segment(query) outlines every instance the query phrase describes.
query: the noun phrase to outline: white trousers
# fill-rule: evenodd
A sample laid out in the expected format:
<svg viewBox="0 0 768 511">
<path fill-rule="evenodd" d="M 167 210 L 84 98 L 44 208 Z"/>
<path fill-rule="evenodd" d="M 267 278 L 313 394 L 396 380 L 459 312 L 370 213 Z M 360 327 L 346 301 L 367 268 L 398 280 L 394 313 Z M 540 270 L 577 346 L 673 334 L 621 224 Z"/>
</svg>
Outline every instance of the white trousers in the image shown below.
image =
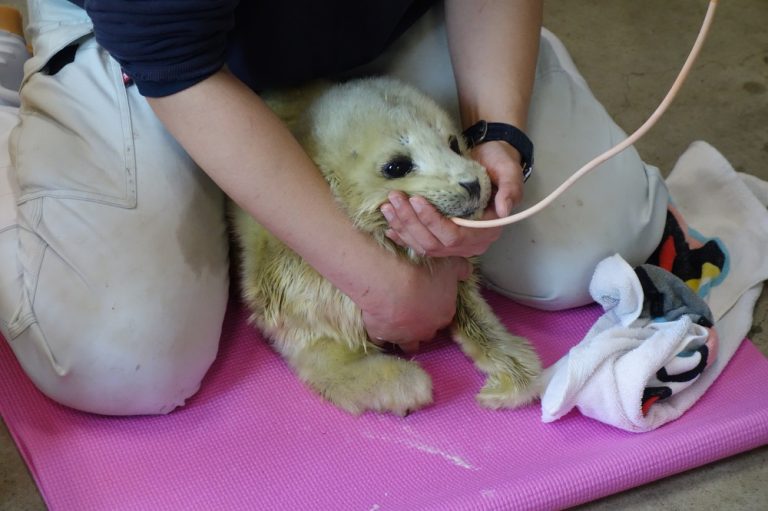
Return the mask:
<svg viewBox="0 0 768 511">
<path fill-rule="evenodd" d="M 10 149 L 18 190 L 17 227 L 10 229 L 16 240 L 4 240 L 0 271 L 3 284 L 0 308 L 4 335 L 30 379 L 49 397 L 70 407 L 102 414 L 153 414 L 169 412 L 195 393 L 216 354 L 228 295 L 228 256 L 223 194 L 165 131 L 135 86 L 124 86 L 119 65 L 95 43 L 87 14 L 65 0 L 30 0 L 28 33 L 35 55 L 25 63 L 18 125 L 11 134 Z M 74 43 L 74 60 L 59 69 L 49 64 L 55 54 L 60 60 Z"/>
<path fill-rule="evenodd" d="M 222 194 L 163 128 L 135 87 L 124 85 L 118 64 L 93 40 L 91 23 L 85 13 L 65 0 L 30 0 L 28 36 L 36 52 L 25 64 L 19 116 L 9 144 L 13 165 L 1 154 L 0 225 L 0 328 L 27 374 L 40 390 L 56 401 L 81 410 L 114 415 L 167 413 L 195 392 L 215 356 L 228 295 L 228 251 Z M 548 210 L 508 229 L 482 260 L 482 269 L 490 286 L 522 302 L 545 308 L 560 308 L 588 303 L 587 282 L 598 260 L 617 251 L 631 263 L 643 263 L 661 237 L 667 202 L 666 191 L 656 169 L 645 166 L 632 148 L 590 176 Z M 555 38 L 544 35 L 528 129 L 536 146 L 537 171 L 526 185 L 526 203 L 536 200 L 588 160 L 624 136 L 589 91 Z M 455 92 L 440 11 L 431 12 L 371 68 L 414 82 L 455 112 Z M 74 50 L 74 60 L 61 67 L 62 58 Z"/>
</svg>

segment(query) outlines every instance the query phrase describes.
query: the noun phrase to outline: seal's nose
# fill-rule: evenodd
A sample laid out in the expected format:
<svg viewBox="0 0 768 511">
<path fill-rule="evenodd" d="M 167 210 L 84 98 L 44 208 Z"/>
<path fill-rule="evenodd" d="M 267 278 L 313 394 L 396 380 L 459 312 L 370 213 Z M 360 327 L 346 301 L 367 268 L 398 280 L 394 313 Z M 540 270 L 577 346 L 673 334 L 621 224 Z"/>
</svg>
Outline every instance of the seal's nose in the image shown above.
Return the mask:
<svg viewBox="0 0 768 511">
<path fill-rule="evenodd" d="M 472 181 L 462 182 L 459 183 L 463 188 L 467 190 L 470 199 L 475 200 L 479 199 L 481 191 L 479 180 L 477 179 Z"/>
</svg>

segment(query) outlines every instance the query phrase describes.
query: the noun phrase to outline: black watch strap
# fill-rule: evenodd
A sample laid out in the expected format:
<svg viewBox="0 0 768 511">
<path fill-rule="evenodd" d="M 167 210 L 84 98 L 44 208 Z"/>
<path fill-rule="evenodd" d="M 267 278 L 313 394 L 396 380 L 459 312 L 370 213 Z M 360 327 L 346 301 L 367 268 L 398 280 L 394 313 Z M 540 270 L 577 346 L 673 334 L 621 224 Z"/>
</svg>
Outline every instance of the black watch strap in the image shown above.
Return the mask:
<svg viewBox="0 0 768 511">
<path fill-rule="evenodd" d="M 533 143 L 521 130 L 509 124 L 482 120 L 466 129 L 463 134 L 470 148 L 489 141 L 505 141 L 517 149 L 521 156 L 521 163 L 523 170 L 523 180 L 524 182 L 529 178 L 533 171 Z"/>
</svg>

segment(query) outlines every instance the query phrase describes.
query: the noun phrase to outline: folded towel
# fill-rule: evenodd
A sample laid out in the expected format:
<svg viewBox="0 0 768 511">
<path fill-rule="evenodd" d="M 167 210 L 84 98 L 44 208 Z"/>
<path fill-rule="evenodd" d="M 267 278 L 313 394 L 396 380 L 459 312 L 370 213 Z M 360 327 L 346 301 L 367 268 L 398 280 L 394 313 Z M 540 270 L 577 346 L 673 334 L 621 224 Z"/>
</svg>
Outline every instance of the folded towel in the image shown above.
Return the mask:
<svg viewBox="0 0 768 511">
<path fill-rule="evenodd" d="M 590 294 L 606 310 L 581 342 L 551 368 L 551 378 L 542 399 L 542 421 L 551 423 L 576 407 L 585 415 L 629 431 L 648 431 L 669 420 L 674 411 L 662 407 L 658 413 L 649 413 L 651 406 L 659 400 L 669 398 L 694 384 L 707 366 L 711 366 L 717 355 L 717 333 L 712 327 L 711 313 L 699 297 L 675 276 L 659 268 L 644 265 L 634 270 L 618 254 L 599 262 L 590 286 Z M 662 288 L 666 292 L 643 293 L 650 285 L 652 289 Z"/>
</svg>

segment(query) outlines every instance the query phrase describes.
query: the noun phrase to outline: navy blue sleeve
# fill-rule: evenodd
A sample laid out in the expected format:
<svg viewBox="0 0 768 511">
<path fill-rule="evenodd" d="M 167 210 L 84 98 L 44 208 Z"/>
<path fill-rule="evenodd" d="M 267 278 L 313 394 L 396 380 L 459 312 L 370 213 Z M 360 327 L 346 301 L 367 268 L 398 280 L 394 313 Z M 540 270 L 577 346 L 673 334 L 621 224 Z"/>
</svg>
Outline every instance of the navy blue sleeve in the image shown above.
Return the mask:
<svg viewBox="0 0 768 511">
<path fill-rule="evenodd" d="M 95 39 L 121 64 L 125 73 L 133 79 L 142 95 L 152 97 L 166 96 L 185 89 L 206 78 L 220 69 L 226 61 L 228 35 L 234 27 L 234 12 L 239 0 L 80 0 L 93 22 Z"/>
</svg>

